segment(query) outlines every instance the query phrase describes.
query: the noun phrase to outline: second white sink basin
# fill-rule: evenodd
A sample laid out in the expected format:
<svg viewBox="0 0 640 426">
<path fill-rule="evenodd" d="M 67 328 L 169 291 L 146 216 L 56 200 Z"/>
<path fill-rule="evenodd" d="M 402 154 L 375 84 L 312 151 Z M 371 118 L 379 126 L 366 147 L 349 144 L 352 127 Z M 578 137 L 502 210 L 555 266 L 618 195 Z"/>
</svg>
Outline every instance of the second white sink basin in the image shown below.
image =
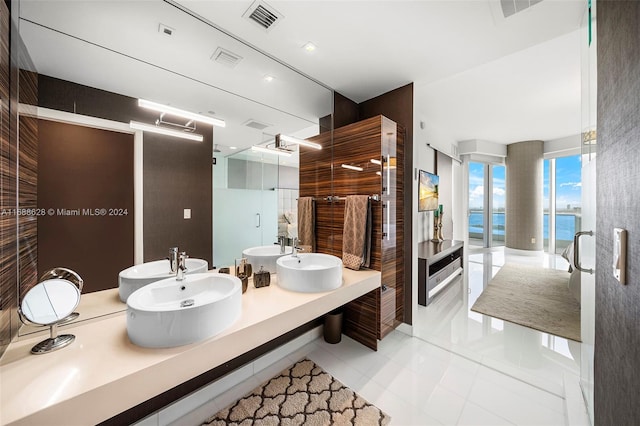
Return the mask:
<svg viewBox="0 0 640 426">
<path fill-rule="evenodd" d="M 311 293 L 312 292 L 323 292 L 333 290 L 342 285 L 342 269 L 343 265 L 341 259 L 335 256 L 319 253 L 301 253 L 296 256 L 290 255 L 280 257 L 277 261 L 277 282 L 280 287 L 291 291 Z"/>
<path fill-rule="evenodd" d="M 280 245 L 271 245 L 269 246 L 260 246 L 248 248 L 243 251 L 243 257 L 247 258 L 247 262 L 252 265 L 253 272 L 260 271 L 261 267 L 266 271 L 272 273 L 276 273 L 276 263 L 277 259 L 287 254 L 292 254 L 292 247 L 285 247 L 285 253 L 280 253 Z"/>
<path fill-rule="evenodd" d="M 189 344 L 211 337 L 223 331 L 233 324 L 240 317 L 242 310 L 242 283 L 236 276 L 214 272 L 187 275 L 181 282 L 171 278 L 150 284 L 134 292 L 127 300 L 127 330 L 130 341 L 139 346 L 155 348 L 171 347 Z"/>
<path fill-rule="evenodd" d="M 171 273 L 169 260 L 158 260 L 137 265 L 127 268 L 119 273 L 119 293 L 121 301 L 126 302 L 129 296 L 135 291 L 145 286 L 154 282 L 175 276 L 175 273 Z M 187 274 L 201 273 L 208 271 L 208 263 L 205 259 L 187 258 L 186 260 Z"/>
</svg>

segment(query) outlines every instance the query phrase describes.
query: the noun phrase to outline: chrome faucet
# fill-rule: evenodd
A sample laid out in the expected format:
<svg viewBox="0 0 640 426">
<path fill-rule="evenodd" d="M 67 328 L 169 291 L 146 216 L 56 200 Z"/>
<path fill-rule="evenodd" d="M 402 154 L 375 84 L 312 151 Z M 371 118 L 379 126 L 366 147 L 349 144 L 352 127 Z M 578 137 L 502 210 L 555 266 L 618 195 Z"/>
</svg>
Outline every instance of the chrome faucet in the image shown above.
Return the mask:
<svg viewBox="0 0 640 426">
<path fill-rule="evenodd" d="M 278 236 L 278 241 L 276 242 L 274 242 L 274 244 L 278 244 L 280 247 L 280 254 L 284 254 L 285 252 L 286 244 L 286 240 L 285 236 Z"/>
<path fill-rule="evenodd" d="M 186 261 L 186 260 L 189 256 L 184 252 L 180 252 L 178 260 L 178 264 L 176 276 L 176 280 L 179 281 L 183 281 L 187 272 Z"/>
<path fill-rule="evenodd" d="M 169 257 L 167 257 L 167 261 L 168 259 L 170 263 L 170 272 L 174 274 L 177 273 L 178 263 L 178 247 L 173 247 L 169 249 Z"/>
<path fill-rule="evenodd" d="M 300 242 L 296 236 L 293 240 L 292 253 L 292 257 L 296 257 L 297 259 L 299 251 L 302 251 L 302 248 L 298 246 L 299 241 Z"/>
</svg>

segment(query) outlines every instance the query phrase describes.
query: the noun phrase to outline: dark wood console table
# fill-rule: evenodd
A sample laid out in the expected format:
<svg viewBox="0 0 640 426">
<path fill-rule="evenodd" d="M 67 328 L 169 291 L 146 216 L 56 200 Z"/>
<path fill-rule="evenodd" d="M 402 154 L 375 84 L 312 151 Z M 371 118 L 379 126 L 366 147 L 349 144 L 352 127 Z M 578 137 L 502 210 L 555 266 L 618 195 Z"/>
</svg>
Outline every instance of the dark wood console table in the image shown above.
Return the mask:
<svg viewBox="0 0 640 426">
<path fill-rule="evenodd" d="M 441 242 L 426 241 L 418 244 L 418 303 L 423 306 L 429 305 L 434 297 L 451 282 L 458 275 L 462 273 L 463 265 L 463 254 L 464 244 L 462 241 L 450 240 L 445 240 Z"/>
</svg>

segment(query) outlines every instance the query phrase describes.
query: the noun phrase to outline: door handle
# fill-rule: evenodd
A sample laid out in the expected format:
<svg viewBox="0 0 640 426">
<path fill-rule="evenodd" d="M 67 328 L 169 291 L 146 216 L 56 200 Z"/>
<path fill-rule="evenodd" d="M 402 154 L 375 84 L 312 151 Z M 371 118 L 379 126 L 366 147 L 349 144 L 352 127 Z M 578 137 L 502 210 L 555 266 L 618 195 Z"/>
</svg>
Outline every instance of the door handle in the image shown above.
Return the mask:
<svg viewBox="0 0 640 426">
<path fill-rule="evenodd" d="M 260 213 L 256 213 L 256 228 L 259 228 L 261 225 L 261 217 Z"/>
<path fill-rule="evenodd" d="M 593 231 L 580 231 L 575 233 L 574 240 L 574 264 L 575 268 L 582 272 L 586 272 L 590 274 L 594 274 L 594 270 L 592 269 L 583 268 L 580 263 L 580 254 L 579 245 L 580 237 L 583 235 L 594 236 Z"/>
</svg>

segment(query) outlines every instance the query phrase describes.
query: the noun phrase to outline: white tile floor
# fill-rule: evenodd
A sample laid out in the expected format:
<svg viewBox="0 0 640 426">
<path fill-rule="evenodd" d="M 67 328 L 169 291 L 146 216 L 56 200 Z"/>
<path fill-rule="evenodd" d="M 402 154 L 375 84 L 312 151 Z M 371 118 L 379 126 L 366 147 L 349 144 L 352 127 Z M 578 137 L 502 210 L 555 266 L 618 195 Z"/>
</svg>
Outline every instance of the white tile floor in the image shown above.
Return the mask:
<svg viewBox="0 0 640 426">
<path fill-rule="evenodd" d="M 195 423 L 231 403 L 297 360 L 306 356 L 369 401 L 388 413 L 392 418 L 392 425 L 566 425 L 564 403 L 562 398 L 424 341 L 394 331 L 380 343 L 379 351 L 375 352 L 344 336 L 340 344 L 332 345 L 318 339 L 247 379 L 198 410 L 189 417 L 180 419 L 180 424 L 188 424 L 190 419 Z"/>
<path fill-rule="evenodd" d="M 580 344 L 572 341 L 473 312 L 469 310 L 491 279 L 505 262 L 529 264 L 566 270 L 568 263 L 559 256 L 540 255 L 536 256 L 505 255 L 503 250 L 491 251 L 472 251 L 465 263 L 465 274 L 454 282 L 427 307 L 419 306 L 414 315 L 414 336 L 522 380 L 560 396 L 564 396 L 564 375 L 571 375 L 577 379 L 580 373 Z"/>
<path fill-rule="evenodd" d="M 196 424 L 234 401 L 296 361 L 306 356 L 335 377 L 390 415 L 394 425 L 589 425 L 576 386 L 565 392 L 568 383 L 576 383 L 580 363 L 573 358 L 574 350 L 566 340 L 473 313 L 469 309 L 488 281 L 505 261 L 554 264 L 559 268 L 565 267 L 556 258 L 517 259 L 498 252 L 470 255 L 463 277 L 435 300 L 428 308 L 421 308 L 414 319 L 414 338 L 396 330 L 379 343 L 379 351 L 375 352 L 344 336 L 340 344 L 331 345 L 318 338 L 278 360 L 254 368 L 254 374 L 173 424 Z M 573 398 L 569 403 L 564 397 L 569 392 Z"/>
</svg>

